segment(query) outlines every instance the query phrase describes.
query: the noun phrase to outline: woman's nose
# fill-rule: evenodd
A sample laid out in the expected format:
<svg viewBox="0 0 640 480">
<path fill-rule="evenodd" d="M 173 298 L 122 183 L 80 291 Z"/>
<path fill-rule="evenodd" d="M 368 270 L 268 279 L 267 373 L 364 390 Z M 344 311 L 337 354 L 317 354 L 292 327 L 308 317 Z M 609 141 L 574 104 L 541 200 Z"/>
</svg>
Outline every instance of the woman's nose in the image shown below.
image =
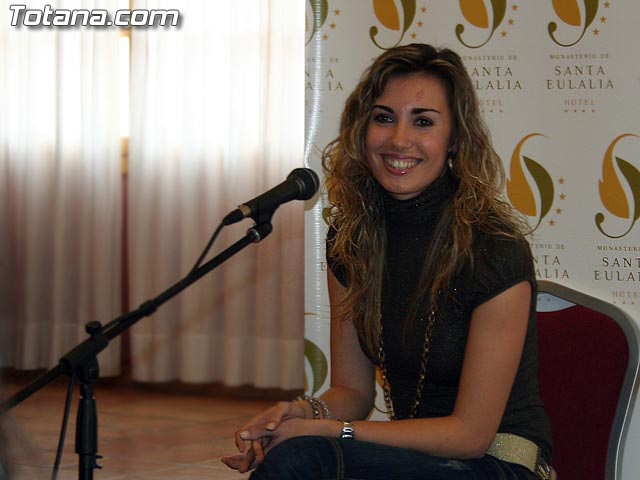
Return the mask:
<svg viewBox="0 0 640 480">
<path fill-rule="evenodd" d="M 393 131 L 390 139 L 392 144 L 394 148 L 401 150 L 405 150 L 411 147 L 412 140 L 411 139 L 411 135 L 409 129 L 404 125 L 399 123 L 395 127 Z"/>
</svg>

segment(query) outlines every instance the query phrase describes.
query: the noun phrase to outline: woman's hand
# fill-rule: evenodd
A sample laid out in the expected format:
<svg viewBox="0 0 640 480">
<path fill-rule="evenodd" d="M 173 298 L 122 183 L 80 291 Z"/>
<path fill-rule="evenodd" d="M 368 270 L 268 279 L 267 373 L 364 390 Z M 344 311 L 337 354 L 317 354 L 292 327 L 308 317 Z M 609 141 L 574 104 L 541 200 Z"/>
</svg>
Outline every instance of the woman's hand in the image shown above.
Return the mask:
<svg viewBox="0 0 640 480">
<path fill-rule="evenodd" d="M 277 429 L 283 421 L 298 417 L 305 418 L 307 413 L 304 407 L 304 403 L 298 402 L 286 402 L 282 401 L 277 403 L 272 407 L 255 416 L 239 429 L 235 434 L 235 443 L 240 453 L 248 453 L 246 460 L 248 462 L 248 456 L 253 456 L 251 462 L 257 460 L 259 464 L 264 457 L 264 446 L 269 439 L 268 438 L 254 437 L 251 433 L 257 431 L 271 432 Z"/>
<path fill-rule="evenodd" d="M 256 467 L 264 460 L 264 456 L 274 447 L 285 440 L 293 437 L 307 435 L 331 435 L 333 430 L 339 431 L 340 427 L 336 420 L 313 420 L 295 417 L 282 421 L 276 429 L 272 429 L 269 424 L 255 424 L 242 431 L 242 439 L 253 442 L 247 451 L 237 455 L 222 458 L 222 462 L 231 468 L 243 473 Z"/>
</svg>

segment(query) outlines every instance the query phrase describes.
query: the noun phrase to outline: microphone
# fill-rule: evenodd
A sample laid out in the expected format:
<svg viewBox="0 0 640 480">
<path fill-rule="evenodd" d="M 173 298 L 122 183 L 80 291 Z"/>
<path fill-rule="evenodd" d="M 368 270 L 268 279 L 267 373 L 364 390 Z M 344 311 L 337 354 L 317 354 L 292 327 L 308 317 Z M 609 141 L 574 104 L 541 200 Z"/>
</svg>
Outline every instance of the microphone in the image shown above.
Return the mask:
<svg viewBox="0 0 640 480">
<path fill-rule="evenodd" d="M 226 216 L 223 220 L 223 225 L 230 225 L 238 222 L 248 217 L 252 218 L 257 222 L 264 220 L 264 216 L 268 215 L 269 219 L 275 210 L 282 204 L 292 200 L 306 200 L 311 198 L 317 191 L 319 187 L 319 179 L 317 175 L 313 170 L 306 168 L 296 168 L 288 175 L 286 180 L 273 188 L 249 201 L 241 205 Z"/>
</svg>

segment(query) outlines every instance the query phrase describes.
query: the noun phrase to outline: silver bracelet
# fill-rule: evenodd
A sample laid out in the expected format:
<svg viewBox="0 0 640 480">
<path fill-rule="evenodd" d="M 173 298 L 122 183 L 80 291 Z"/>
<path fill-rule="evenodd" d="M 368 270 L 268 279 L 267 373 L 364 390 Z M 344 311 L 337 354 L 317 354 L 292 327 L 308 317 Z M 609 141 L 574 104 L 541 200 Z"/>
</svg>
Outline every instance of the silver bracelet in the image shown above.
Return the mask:
<svg viewBox="0 0 640 480">
<path fill-rule="evenodd" d="M 309 396 L 309 395 L 304 394 L 306 395 L 299 396 L 294 399 L 294 401 L 304 401 L 308 402 L 311 407 L 313 414 L 313 418 L 315 419 L 319 419 L 320 417 L 320 411 L 314 401 L 314 398 Z"/>
<path fill-rule="evenodd" d="M 294 399 L 294 401 L 307 401 L 311 407 L 313 413 L 314 419 L 321 419 L 320 411 L 321 408 L 325 419 L 331 418 L 329 409 L 327 403 L 323 399 L 310 396 L 305 394 L 306 395 L 299 396 Z"/>
<path fill-rule="evenodd" d="M 323 411 L 325 419 L 330 419 L 331 417 L 329 409 L 327 404 L 325 400 L 321 398 L 319 398 L 313 397 L 313 398 L 321 407 Z"/>
</svg>

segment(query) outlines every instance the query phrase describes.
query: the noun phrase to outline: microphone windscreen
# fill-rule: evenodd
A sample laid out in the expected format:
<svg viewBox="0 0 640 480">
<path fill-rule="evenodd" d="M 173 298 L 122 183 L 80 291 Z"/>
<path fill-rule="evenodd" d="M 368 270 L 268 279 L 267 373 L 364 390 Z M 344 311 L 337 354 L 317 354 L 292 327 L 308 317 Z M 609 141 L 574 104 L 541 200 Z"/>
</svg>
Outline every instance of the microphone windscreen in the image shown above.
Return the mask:
<svg viewBox="0 0 640 480">
<path fill-rule="evenodd" d="M 313 170 L 306 168 L 295 168 L 286 179 L 295 179 L 301 187 L 300 195 L 297 198 L 301 200 L 307 200 L 313 197 L 318 190 L 319 186 L 319 179 L 317 175 Z"/>
</svg>

